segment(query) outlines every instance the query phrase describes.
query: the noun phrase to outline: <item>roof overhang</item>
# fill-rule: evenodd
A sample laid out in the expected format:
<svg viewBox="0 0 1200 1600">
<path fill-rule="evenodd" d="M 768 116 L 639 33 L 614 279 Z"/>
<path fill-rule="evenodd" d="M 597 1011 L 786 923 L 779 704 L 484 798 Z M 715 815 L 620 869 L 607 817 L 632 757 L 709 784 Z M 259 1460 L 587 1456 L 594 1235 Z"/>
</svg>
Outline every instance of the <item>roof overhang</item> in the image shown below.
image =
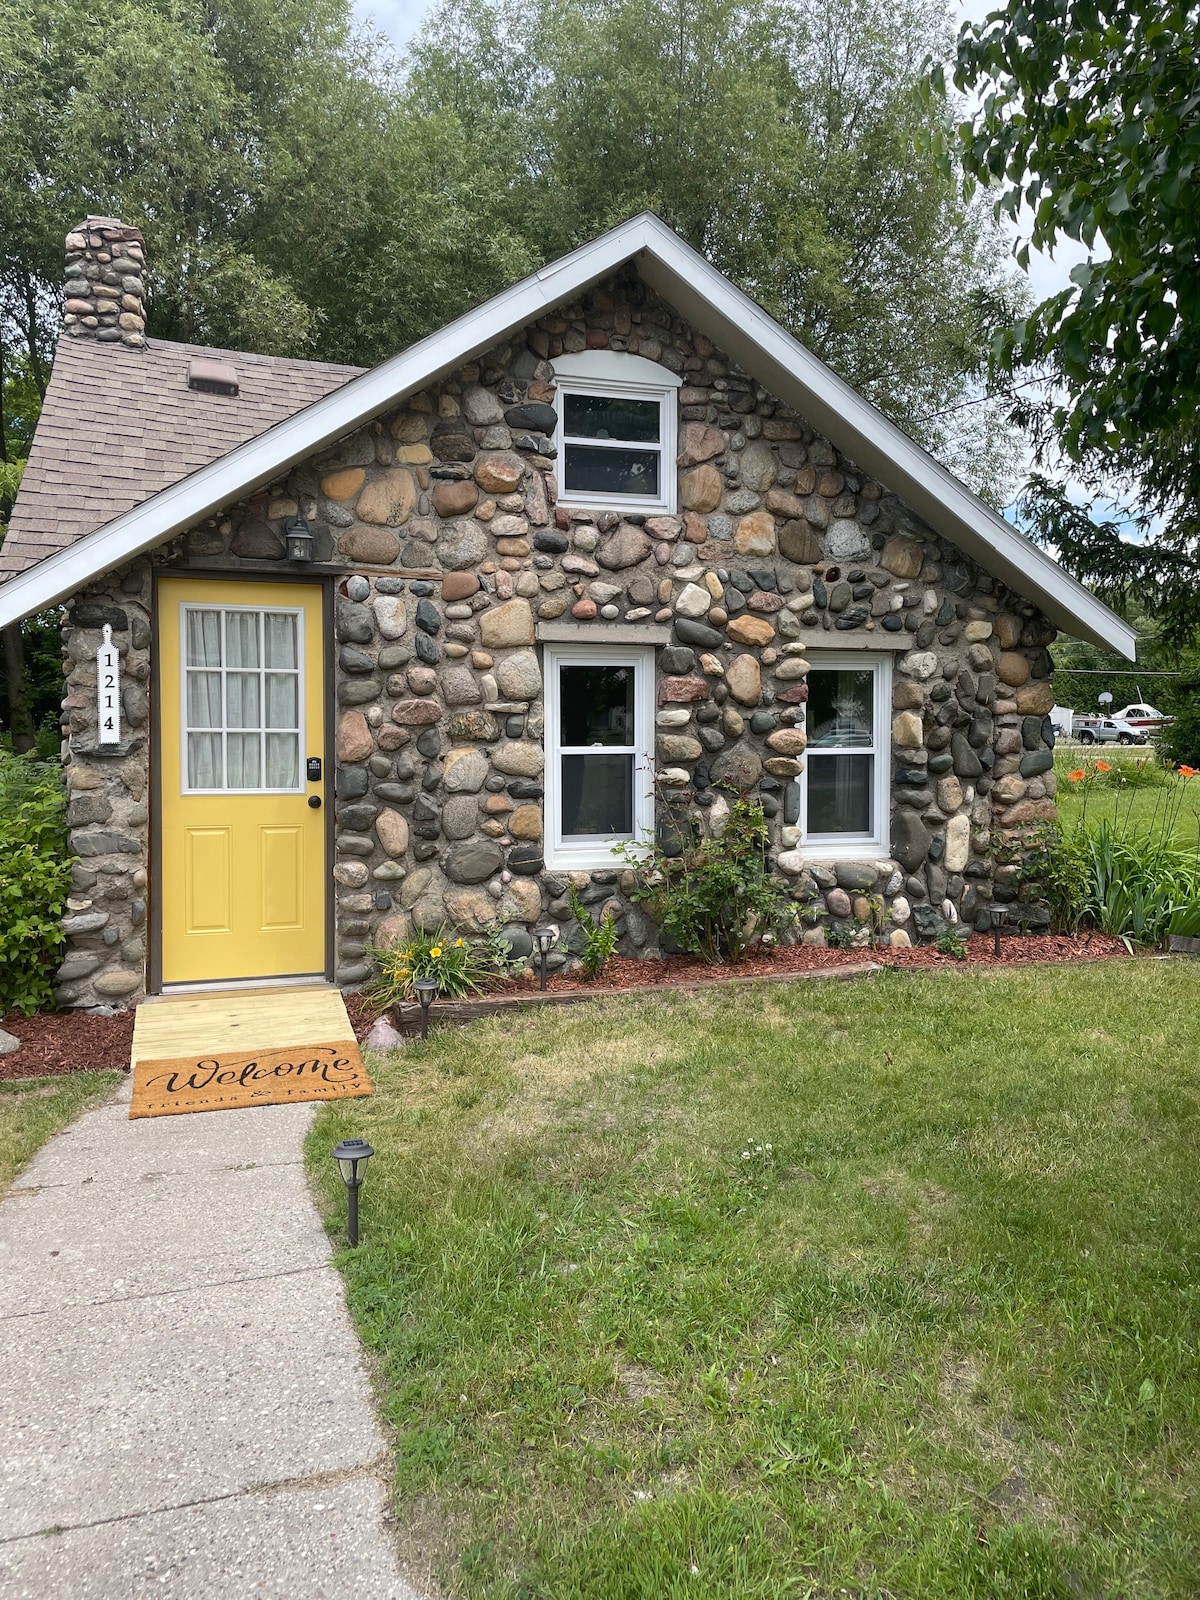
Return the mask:
<svg viewBox="0 0 1200 1600">
<path fill-rule="evenodd" d="M 93 577 L 113 569 L 269 482 L 305 458 L 352 432 L 408 396 L 445 376 L 562 302 L 568 301 L 633 259 L 643 280 L 758 380 L 897 496 L 928 524 L 1015 592 L 1035 602 L 1055 625 L 1066 632 L 1134 660 L 1136 633 L 1047 555 L 1018 532 L 651 213 L 643 213 L 545 267 L 387 361 L 0 586 L 0 627 L 65 599 Z"/>
</svg>

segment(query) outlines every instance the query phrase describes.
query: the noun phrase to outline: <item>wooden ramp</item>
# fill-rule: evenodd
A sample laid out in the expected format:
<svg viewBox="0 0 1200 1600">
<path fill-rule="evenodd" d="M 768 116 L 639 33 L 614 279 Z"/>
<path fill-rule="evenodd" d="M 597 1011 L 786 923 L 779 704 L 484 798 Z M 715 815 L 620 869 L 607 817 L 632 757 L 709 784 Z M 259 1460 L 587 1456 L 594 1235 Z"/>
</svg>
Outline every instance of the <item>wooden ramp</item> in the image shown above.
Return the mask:
<svg viewBox="0 0 1200 1600">
<path fill-rule="evenodd" d="M 133 1078 L 131 1118 L 368 1095 L 372 1091 L 341 995 L 335 988 L 316 986 L 168 996 L 141 1004 L 136 1011 L 131 1059 Z"/>
</svg>

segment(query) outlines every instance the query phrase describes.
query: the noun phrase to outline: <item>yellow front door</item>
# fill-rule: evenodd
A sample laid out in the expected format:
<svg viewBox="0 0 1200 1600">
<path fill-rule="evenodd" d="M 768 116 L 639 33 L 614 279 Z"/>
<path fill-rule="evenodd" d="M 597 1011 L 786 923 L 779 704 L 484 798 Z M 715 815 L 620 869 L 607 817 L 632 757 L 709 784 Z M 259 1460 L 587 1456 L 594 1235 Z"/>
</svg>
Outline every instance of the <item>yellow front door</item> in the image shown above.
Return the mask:
<svg viewBox="0 0 1200 1600">
<path fill-rule="evenodd" d="M 309 761 L 324 759 L 322 595 L 317 585 L 169 579 L 159 586 L 161 803 L 160 903 L 163 983 L 321 974 L 325 968 L 325 833 L 322 779 L 309 776 Z"/>
</svg>

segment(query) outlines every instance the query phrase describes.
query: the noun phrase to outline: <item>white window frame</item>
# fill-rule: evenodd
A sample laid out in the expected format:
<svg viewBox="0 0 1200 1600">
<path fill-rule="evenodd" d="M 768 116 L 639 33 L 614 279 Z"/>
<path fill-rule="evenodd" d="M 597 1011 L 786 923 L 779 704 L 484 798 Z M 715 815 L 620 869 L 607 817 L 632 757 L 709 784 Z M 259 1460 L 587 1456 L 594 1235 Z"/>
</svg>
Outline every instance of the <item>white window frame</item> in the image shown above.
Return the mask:
<svg viewBox="0 0 1200 1600">
<path fill-rule="evenodd" d="M 180 693 L 179 727 L 180 791 L 183 796 L 214 797 L 223 795 L 302 794 L 306 792 L 305 754 L 306 700 L 306 679 L 305 612 L 303 607 L 237 605 L 184 601 L 179 603 Z M 222 664 L 220 668 L 189 669 L 187 657 L 187 617 L 190 612 L 214 611 L 289 614 L 297 619 L 297 662 L 298 730 L 279 730 L 297 733 L 297 785 L 283 788 L 200 788 L 190 786 L 187 739 L 191 730 L 188 715 L 187 691 L 189 670 L 217 671 L 222 678 L 222 713 L 224 717 L 226 700 L 225 677 L 229 671 L 257 671 L 260 676 L 260 701 L 265 706 L 265 686 L 261 681 L 268 670 L 263 663 L 256 669 L 229 668 L 225 663 L 224 620 L 221 625 Z M 231 730 L 222 726 L 222 770 L 225 771 L 225 736 Z M 265 773 L 265 735 L 268 730 L 263 728 L 264 746 L 260 759 Z"/>
<path fill-rule="evenodd" d="M 547 867 L 570 870 L 610 869 L 618 862 L 612 851 L 616 843 L 648 844 L 654 836 L 653 762 L 655 666 L 653 647 L 571 644 L 547 644 L 542 647 L 545 684 L 545 753 L 546 757 L 545 818 L 546 835 L 545 858 Z M 632 746 L 603 747 L 609 753 L 633 753 L 633 832 L 629 835 L 562 836 L 561 755 L 588 752 L 580 747 L 564 746 L 561 741 L 560 667 L 567 666 L 631 666 L 634 671 L 634 738 Z"/>
<path fill-rule="evenodd" d="M 871 670 L 874 674 L 874 741 L 872 747 L 809 747 L 805 752 L 804 769 L 798 781 L 801 787 L 800 807 L 801 851 L 806 858 L 817 860 L 837 860 L 869 853 L 890 854 L 892 667 L 892 655 L 857 650 L 842 652 L 812 652 L 810 656 L 812 674 L 822 670 Z M 873 813 L 875 825 L 871 833 L 810 834 L 807 825 L 809 764 L 814 756 L 839 754 L 874 755 Z"/>
<path fill-rule="evenodd" d="M 633 354 L 609 351 L 589 351 L 557 358 L 554 362 L 559 455 L 559 504 L 583 508 L 673 514 L 678 504 L 678 392 L 683 379 L 663 366 Z M 594 447 L 660 451 L 659 496 L 647 496 L 613 493 L 572 492 L 567 483 L 567 444 Z M 565 400 L 568 393 L 658 401 L 660 409 L 660 438 L 657 446 L 638 441 L 618 440 L 605 441 L 568 435 L 565 426 Z"/>
</svg>

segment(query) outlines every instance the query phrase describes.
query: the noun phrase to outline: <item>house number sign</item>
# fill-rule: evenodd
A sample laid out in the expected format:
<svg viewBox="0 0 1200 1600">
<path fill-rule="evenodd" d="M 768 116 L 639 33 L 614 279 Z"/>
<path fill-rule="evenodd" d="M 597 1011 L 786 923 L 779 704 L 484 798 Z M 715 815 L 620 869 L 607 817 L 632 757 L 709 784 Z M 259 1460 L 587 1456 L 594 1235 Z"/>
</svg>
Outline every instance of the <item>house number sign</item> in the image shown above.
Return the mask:
<svg viewBox="0 0 1200 1600">
<path fill-rule="evenodd" d="M 98 730 L 100 744 L 118 744 L 120 740 L 120 674 L 118 649 L 112 642 L 112 625 L 103 624 L 103 642 L 97 653 Z"/>
</svg>

